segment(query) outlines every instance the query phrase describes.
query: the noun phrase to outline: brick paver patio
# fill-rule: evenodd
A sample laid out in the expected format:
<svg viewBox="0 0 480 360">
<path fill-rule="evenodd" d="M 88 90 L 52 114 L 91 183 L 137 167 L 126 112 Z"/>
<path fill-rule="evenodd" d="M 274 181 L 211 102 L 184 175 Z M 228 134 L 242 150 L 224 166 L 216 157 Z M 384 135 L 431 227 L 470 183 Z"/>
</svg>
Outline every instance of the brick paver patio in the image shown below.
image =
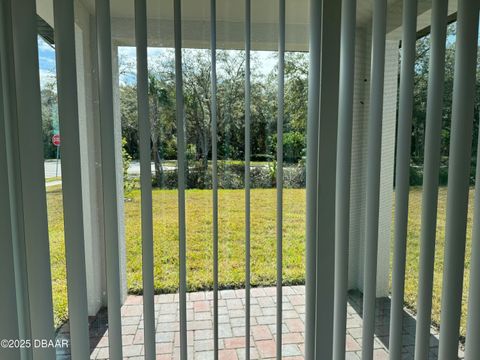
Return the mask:
<svg viewBox="0 0 480 360">
<path fill-rule="evenodd" d="M 251 359 L 270 359 L 275 357 L 276 321 L 276 290 L 275 287 L 251 288 Z M 221 290 L 219 298 L 219 337 L 220 359 L 244 359 L 245 331 L 244 290 Z M 213 359 L 213 307 L 212 292 L 197 292 L 188 294 L 187 310 L 188 326 L 188 351 L 190 359 Z M 283 302 L 283 359 L 304 359 L 304 331 L 305 307 L 304 286 L 285 286 Z M 178 294 L 155 295 L 156 311 L 156 343 L 157 359 L 179 359 Z M 143 359 L 143 344 L 142 297 L 130 295 L 122 308 L 123 355 L 127 359 Z M 362 298 L 360 292 L 349 292 L 346 347 L 348 360 L 360 360 L 362 329 Z M 389 298 L 377 299 L 375 346 L 375 359 L 388 359 L 388 342 L 390 303 Z M 96 318 L 91 320 L 90 331 L 92 352 L 91 359 L 108 359 L 108 344 L 107 315 L 105 311 L 101 311 Z M 415 320 L 408 312 L 404 312 L 404 359 L 413 359 L 415 331 Z M 432 330 L 430 358 L 437 359 L 438 338 Z M 68 337 L 68 323 L 59 330 L 58 337 Z M 58 358 L 69 358 L 68 350 L 64 353 L 58 353 Z M 461 358 L 463 354 L 459 351 Z"/>
</svg>

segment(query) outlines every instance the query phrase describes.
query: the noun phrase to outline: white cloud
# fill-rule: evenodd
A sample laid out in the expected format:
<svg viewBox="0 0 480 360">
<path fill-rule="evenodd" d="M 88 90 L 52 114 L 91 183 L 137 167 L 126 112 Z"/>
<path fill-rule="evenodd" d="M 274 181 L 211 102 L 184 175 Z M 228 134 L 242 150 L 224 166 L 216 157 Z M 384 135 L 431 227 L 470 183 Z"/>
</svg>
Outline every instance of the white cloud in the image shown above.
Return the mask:
<svg viewBox="0 0 480 360">
<path fill-rule="evenodd" d="M 54 52 L 54 51 L 51 45 L 46 42 L 42 37 L 38 36 L 37 39 L 38 47 L 39 51 L 49 51 Z"/>
<path fill-rule="evenodd" d="M 40 69 L 39 71 L 40 81 L 40 85 L 42 89 L 47 83 L 55 82 L 56 78 L 56 74 L 54 71 L 46 69 Z"/>
</svg>

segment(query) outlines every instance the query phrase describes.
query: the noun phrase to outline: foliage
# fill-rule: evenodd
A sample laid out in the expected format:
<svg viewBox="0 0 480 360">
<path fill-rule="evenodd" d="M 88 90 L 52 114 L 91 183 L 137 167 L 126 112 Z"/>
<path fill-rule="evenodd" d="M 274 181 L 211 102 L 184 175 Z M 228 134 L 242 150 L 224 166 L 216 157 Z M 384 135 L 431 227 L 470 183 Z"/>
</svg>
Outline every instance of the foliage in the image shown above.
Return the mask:
<svg viewBox="0 0 480 360">
<path fill-rule="evenodd" d="M 206 50 L 183 49 L 183 74 L 187 155 L 189 162 L 207 169 L 211 154 L 211 140 L 212 113 L 210 52 Z M 245 87 L 244 76 L 244 52 L 233 50 L 219 50 L 217 56 L 217 134 L 219 159 L 231 159 L 242 160 L 244 156 Z M 161 57 L 155 58 L 151 61 L 149 69 L 149 90 L 152 131 L 152 154 L 156 171 L 155 183 L 162 184 L 165 170 L 163 165 L 166 160 L 176 159 L 176 121 L 174 53 L 170 50 L 164 50 Z M 266 74 L 255 51 L 252 55 L 251 110 L 251 146 L 252 160 L 270 161 L 276 154 L 275 147 L 271 142 L 276 140 L 272 134 L 276 133 L 277 91 L 277 68 Z M 285 91 L 286 104 L 285 115 L 285 161 L 297 162 L 305 146 L 308 59 L 305 53 L 287 53 L 285 74 L 286 78 Z M 122 82 L 120 93 L 121 99 L 122 129 L 127 141 L 126 148 L 134 159 L 138 158 L 138 129 L 136 109 L 136 85 L 134 81 Z M 120 64 L 122 74 L 127 75 L 129 66 Z"/>
<path fill-rule="evenodd" d="M 137 117 L 137 95 L 136 86 L 125 84 L 120 87 L 120 108 L 122 132 L 122 136 L 124 140 L 123 146 L 130 156 L 137 159 L 139 158 L 138 130 Z"/>
<path fill-rule="evenodd" d="M 299 131 L 291 131 L 283 134 L 283 152 L 284 162 L 289 163 L 298 163 L 303 156 L 305 156 L 306 148 L 306 139 L 305 134 Z M 270 152 L 276 154 L 277 142 L 277 138 L 276 134 L 271 137 L 271 148 Z"/>
<path fill-rule="evenodd" d="M 44 157 L 47 159 L 52 159 L 56 158 L 57 151 L 57 147 L 52 144 L 52 136 L 60 131 L 59 130 L 57 104 L 56 83 L 54 80 L 50 80 L 42 87 L 41 94 L 42 125 L 42 132 L 44 148 Z"/>
<path fill-rule="evenodd" d="M 224 189 L 242 189 L 245 185 L 245 168 L 243 164 L 228 164 L 221 160 L 218 169 L 219 188 Z M 251 188 L 274 188 L 276 185 L 277 161 L 272 161 L 251 167 L 250 178 L 250 182 Z M 188 189 L 212 189 L 212 169 L 210 165 L 205 169 L 202 162 L 194 162 L 189 168 L 186 179 Z M 284 167 L 284 188 L 305 188 L 305 167 L 301 165 Z M 157 183 L 155 178 L 152 185 L 165 189 L 176 189 L 178 186 L 177 169 L 173 170 L 165 170 L 163 174 L 162 183 Z"/>
<path fill-rule="evenodd" d="M 126 147 L 127 142 L 125 138 L 122 138 L 122 162 L 123 176 L 123 180 L 124 196 L 127 197 L 130 195 L 135 185 L 134 179 L 129 176 L 128 174 L 128 170 L 131 164 L 132 159 L 129 153 L 127 152 Z"/>
<path fill-rule="evenodd" d="M 418 39 L 416 47 L 416 59 L 414 83 L 414 105 L 412 131 L 411 156 L 413 166 L 423 166 L 423 154 L 425 142 L 425 126 L 430 53 L 430 35 Z M 456 23 L 452 23 L 448 28 L 447 42 L 445 60 L 445 75 L 443 105 L 442 127 L 441 140 L 441 156 L 447 166 L 449 153 L 451 122 L 453 86 L 456 42 L 455 41 Z M 473 122 L 474 128 L 472 142 L 472 168 L 475 164 L 475 160 L 477 151 L 479 118 L 480 108 L 480 51 L 479 54 L 479 61 L 477 61 L 477 72 L 475 109 Z M 444 174 L 442 174 L 442 179 L 446 180 Z"/>
</svg>

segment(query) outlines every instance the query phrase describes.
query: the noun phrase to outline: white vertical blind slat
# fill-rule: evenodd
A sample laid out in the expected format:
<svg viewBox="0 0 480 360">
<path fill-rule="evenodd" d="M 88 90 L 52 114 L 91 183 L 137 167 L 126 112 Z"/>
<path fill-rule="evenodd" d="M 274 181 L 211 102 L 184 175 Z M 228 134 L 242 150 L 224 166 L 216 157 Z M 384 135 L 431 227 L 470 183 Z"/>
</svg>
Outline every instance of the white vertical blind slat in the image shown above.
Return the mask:
<svg viewBox="0 0 480 360">
<path fill-rule="evenodd" d="M 337 152 L 337 186 L 336 190 L 335 249 L 335 294 L 334 319 L 333 360 L 344 360 L 346 349 L 347 296 L 348 284 L 349 241 L 350 223 L 350 190 L 351 168 L 352 134 L 353 110 L 355 53 L 356 11 L 357 4 L 356 0 L 344 0 L 342 4 L 341 37 L 339 109 L 339 122 Z"/>
<path fill-rule="evenodd" d="M 54 13 L 57 79 L 59 127 L 63 141 L 62 146 L 62 183 L 64 218 L 67 276 L 68 304 L 71 341 L 71 354 L 73 359 L 84 359 L 90 356 L 88 324 L 87 292 L 85 258 L 82 194 L 80 146 L 77 83 L 75 48 L 74 15 L 74 5 L 73 0 L 54 0 Z"/>
<path fill-rule="evenodd" d="M 392 298 L 390 320 L 389 354 L 392 360 L 400 360 L 402 356 L 403 314 L 406 256 L 407 231 L 408 219 L 408 208 L 410 177 L 410 149 L 412 129 L 413 106 L 414 72 L 416 50 L 417 0 L 404 0 L 403 5 L 402 37 L 399 106 L 398 116 L 395 184 L 395 231 L 392 279 Z"/>
<path fill-rule="evenodd" d="M 373 355 L 375 316 L 377 262 L 379 213 L 379 202 L 381 150 L 384 78 L 385 56 L 387 0 L 374 0 L 373 10 L 371 78 L 370 97 L 370 117 L 368 126 L 367 175 L 366 224 L 364 271 L 363 325 L 362 346 L 362 360 L 373 360 Z"/>
<path fill-rule="evenodd" d="M 458 344 L 462 299 L 466 236 L 471 159 L 471 143 L 473 127 L 478 33 L 479 5 L 478 1 L 458 0 L 455 61 L 449 160 L 447 209 L 445 231 L 445 242 L 441 316 L 441 325 L 439 351 L 439 360 L 450 360 L 458 357 Z"/>
<path fill-rule="evenodd" d="M 187 360 L 187 327 L 186 294 L 187 289 L 186 276 L 186 223 L 185 219 L 186 215 L 185 205 L 186 173 L 186 160 L 185 156 L 186 150 L 185 123 L 183 84 L 182 61 L 182 27 L 181 0 L 174 0 L 174 26 L 175 60 L 176 109 L 177 135 L 177 151 L 178 173 L 178 196 L 179 240 L 179 281 L 180 285 L 179 292 L 180 320 L 180 356 L 181 360 Z"/>
<path fill-rule="evenodd" d="M 121 306 L 121 294 L 120 290 L 118 224 L 116 175 L 115 161 L 114 116 L 113 92 L 112 56 L 110 5 L 109 0 L 97 0 L 95 4 L 97 35 L 99 78 L 99 98 L 102 169 L 102 185 L 104 216 L 104 228 L 106 248 L 106 269 L 109 334 L 109 355 L 111 359 L 122 359 Z"/>
<path fill-rule="evenodd" d="M 250 295 L 251 297 L 250 288 L 251 277 L 250 270 L 251 265 L 250 250 L 251 226 L 250 219 L 251 221 L 250 207 L 251 203 L 250 194 L 250 168 L 251 146 L 251 68 L 250 61 L 251 53 L 251 0 L 245 0 L 245 253 L 245 329 L 245 356 L 246 360 L 250 360 Z"/>
<path fill-rule="evenodd" d="M 146 0 L 135 0 L 135 28 L 137 67 L 137 94 L 140 155 L 141 212 L 142 250 L 143 305 L 144 337 L 144 345 L 145 359 L 155 359 L 156 346 L 155 345 L 155 320 L 154 297 L 154 265 L 153 242 L 152 197 L 151 162 L 151 130 L 149 114 L 148 85 L 147 40 L 147 11 Z"/>
<path fill-rule="evenodd" d="M 337 144 L 339 87 L 340 54 L 341 14 L 341 1 L 331 0 L 322 1 L 322 38 L 321 49 L 319 109 L 318 147 L 317 163 L 316 167 L 317 173 L 316 185 L 318 189 L 317 198 L 317 239 L 316 288 L 316 359 L 333 358 L 333 324 L 334 302 L 334 269 L 335 247 L 335 207 Z"/>
<path fill-rule="evenodd" d="M 283 281 L 283 165 L 283 137 L 284 115 L 284 99 L 285 77 L 285 29 L 286 23 L 285 4 L 285 0 L 279 0 L 279 27 L 278 50 L 278 108 L 277 131 L 277 162 L 276 185 L 277 195 L 276 224 L 276 260 L 277 264 L 276 295 L 277 308 L 276 315 L 276 356 L 278 360 L 282 359 L 282 335 L 283 289 L 282 285 Z"/>
<path fill-rule="evenodd" d="M 21 222 L 23 226 L 24 244 L 28 293 L 35 295 L 28 297 L 29 307 L 31 338 L 52 340 L 54 338 L 51 278 L 46 195 L 44 180 L 44 169 L 40 89 L 38 55 L 36 19 L 36 5 L 34 0 L 19 0 L 11 2 L 12 8 L 13 46 L 15 62 L 16 95 L 17 105 L 16 126 L 18 133 L 18 146 L 20 167 L 21 195 L 19 199 L 22 215 Z M 44 360 L 55 358 L 55 349 L 38 349 L 33 349 L 33 355 L 35 359 Z"/>
<path fill-rule="evenodd" d="M 420 249 L 419 289 L 417 303 L 417 314 L 415 348 L 415 360 L 427 359 L 429 351 L 434 267 L 437 218 L 437 211 L 440 157 L 440 150 L 443 104 L 445 51 L 447 22 L 448 0 L 440 0 L 432 2 L 431 29 L 430 39 L 431 39 L 428 87 L 424 160 Z"/>
</svg>

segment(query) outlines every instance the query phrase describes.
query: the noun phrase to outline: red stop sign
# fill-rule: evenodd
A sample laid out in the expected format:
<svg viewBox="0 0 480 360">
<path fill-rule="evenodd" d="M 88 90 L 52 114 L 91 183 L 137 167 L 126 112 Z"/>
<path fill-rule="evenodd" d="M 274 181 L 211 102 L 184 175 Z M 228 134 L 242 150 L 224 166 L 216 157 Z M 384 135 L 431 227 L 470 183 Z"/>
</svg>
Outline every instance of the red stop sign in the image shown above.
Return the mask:
<svg viewBox="0 0 480 360">
<path fill-rule="evenodd" d="M 54 134 L 52 137 L 52 143 L 53 145 L 58 147 L 58 145 L 59 147 L 61 142 L 60 138 L 60 135 L 58 134 Z"/>
</svg>

